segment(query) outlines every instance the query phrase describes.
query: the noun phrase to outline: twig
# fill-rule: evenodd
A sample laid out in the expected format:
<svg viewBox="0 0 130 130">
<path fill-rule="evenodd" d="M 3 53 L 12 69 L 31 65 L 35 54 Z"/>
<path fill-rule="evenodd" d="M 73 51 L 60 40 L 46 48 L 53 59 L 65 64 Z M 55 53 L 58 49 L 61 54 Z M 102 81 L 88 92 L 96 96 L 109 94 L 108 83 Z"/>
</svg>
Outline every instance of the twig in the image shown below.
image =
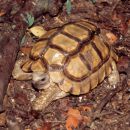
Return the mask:
<svg viewBox="0 0 130 130">
<path fill-rule="evenodd" d="M 126 77 L 122 77 L 122 78 L 119 84 L 117 84 L 117 87 L 113 90 L 110 91 L 102 100 L 97 106 L 97 107 L 94 111 L 92 119 L 93 118 L 94 121 L 96 118 L 99 118 L 103 109 L 108 103 L 116 94 L 117 93 L 124 89 L 124 87 L 125 89 L 127 85 L 126 81 Z"/>
</svg>

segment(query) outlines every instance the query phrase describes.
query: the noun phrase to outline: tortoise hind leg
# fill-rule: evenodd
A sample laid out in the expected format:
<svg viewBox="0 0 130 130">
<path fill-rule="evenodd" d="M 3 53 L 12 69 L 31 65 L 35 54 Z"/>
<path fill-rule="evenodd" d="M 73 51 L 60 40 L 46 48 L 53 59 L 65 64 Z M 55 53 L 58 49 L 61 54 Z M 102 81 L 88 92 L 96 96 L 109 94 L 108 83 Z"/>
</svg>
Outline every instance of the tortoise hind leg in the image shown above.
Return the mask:
<svg viewBox="0 0 130 130">
<path fill-rule="evenodd" d="M 114 86 L 118 83 L 120 82 L 119 72 L 118 72 L 116 64 L 114 60 L 113 60 L 111 64 L 112 70 L 111 74 L 108 76 L 108 80 L 110 85 L 113 86 Z"/>
</svg>

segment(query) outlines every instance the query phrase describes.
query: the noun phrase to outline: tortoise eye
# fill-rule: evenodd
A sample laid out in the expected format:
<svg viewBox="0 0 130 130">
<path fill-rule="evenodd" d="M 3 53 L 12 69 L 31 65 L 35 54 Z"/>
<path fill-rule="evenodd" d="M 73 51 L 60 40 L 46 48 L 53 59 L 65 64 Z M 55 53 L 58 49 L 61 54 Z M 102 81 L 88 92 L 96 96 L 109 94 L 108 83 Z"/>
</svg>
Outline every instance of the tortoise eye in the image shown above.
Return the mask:
<svg viewBox="0 0 130 130">
<path fill-rule="evenodd" d="M 38 73 L 39 72 L 33 74 L 33 87 L 39 90 L 42 89 L 43 89 L 47 88 L 50 81 L 49 75 L 47 73 L 43 73 L 41 74 L 40 72 Z"/>
<path fill-rule="evenodd" d="M 41 81 L 46 81 L 46 80 L 45 76 L 42 80 L 41 78 Z"/>
</svg>

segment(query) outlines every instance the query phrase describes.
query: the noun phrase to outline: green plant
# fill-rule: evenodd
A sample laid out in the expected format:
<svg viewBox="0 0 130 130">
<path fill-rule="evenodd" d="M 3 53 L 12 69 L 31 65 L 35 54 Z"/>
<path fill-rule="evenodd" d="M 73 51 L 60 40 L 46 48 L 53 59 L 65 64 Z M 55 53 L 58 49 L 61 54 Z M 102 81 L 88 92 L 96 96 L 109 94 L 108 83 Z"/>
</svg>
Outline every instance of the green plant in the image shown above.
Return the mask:
<svg viewBox="0 0 130 130">
<path fill-rule="evenodd" d="M 91 1 L 94 5 L 96 2 L 96 0 L 91 0 Z"/>
<path fill-rule="evenodd" d="M 23 45 L 25 43 L 26 37 L 25 35 L 24 35 L 21 40 L 20 45 Z"/>
<path fill-rule="evenodd" d="M 30 15 L 32 14 L 27 13 L 26 15 L 26 19 L 24 16 L 24 20 L 28 25 L 30 27 L 33 25 L 34 21 L 34 16 Z"/>
<path fill-rule="evenodd" d="M 71 12 L 71 8 L 72 8 L 71 4 L 71 0 L 67 0 L 66 3 L 66 9 L 68 16 Z"/>
</svg>

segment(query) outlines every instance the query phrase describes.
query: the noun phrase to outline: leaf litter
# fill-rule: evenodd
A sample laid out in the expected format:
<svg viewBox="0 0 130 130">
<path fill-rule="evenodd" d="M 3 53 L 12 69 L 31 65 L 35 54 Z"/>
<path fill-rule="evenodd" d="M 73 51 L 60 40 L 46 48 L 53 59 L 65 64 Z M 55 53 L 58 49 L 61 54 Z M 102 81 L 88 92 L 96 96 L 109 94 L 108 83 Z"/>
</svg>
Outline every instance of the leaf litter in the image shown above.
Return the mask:
<svg viewBox="0 0 130 130">
<path fill-rule="evenodd" d="M 94 112 L 95 108 L 100 107 L 100 103 L 104 102 L 105 96 L 110 92 L 114 91 L 109 89 L 111 88 L 103 87 L 108 85 L 107 80 L 106 80 L 98 87 L 88 94 L 82 95 L 78 97 L 77 96 L 73 97 L 71 96 L 52 102 L 44 112 L 37 112 L 31 110 L 31 102 L 37 93 L 31 86 L 29 81 L 24 82 L 20 81 L 14 81 L 12 78 L 8 89 L 7 98 L 5 102 L 7 117 L 10 115 L 14 121 L 19 122 L 22 127 L 26 130 L 82 130 L 100 129 L 103 130 L 115 129 L 122 130 L 129 130 L 130 126 L 130 110 L 129 112 L 130 104 L 130 97 L 129 86 L 127 86 L 120 91 L 115 92 L 114 95 L 106 104 L 102 109 L 99 117 L 97 116 L 93 121 L 91 118 Z M 120 51 L 119 53 L 122 57 L 119 59 L 121 60 L 118 64 L 119 69 L 123 75 L 130 72 L 129 57 L 129 51 L 126 51 L 125 47 L 130 45 L 130 39 L 125 40 L 124 43 L 119 44 L 117 44 L 120 37 L 121 36 L 125 37 L 129 37 L 128 33 L 130 29 L 130 18 L 128 13 L 127 1 L 123 3 L 122 1 L 112 0 L 108 2 L 102 0 L 94 1 L 94 5 L 91 1 L 79 0 L 72 1 L 68 5 L 68 9 L 69 17 L 66 13 L 66 7 L 63 7 L 62 11 L 59 15 L 54 18 L 52 18 L 46 14 L 45 16 L 46 22 L 42 24 L 40 21 L 33 26 L 34 23 L 34 17 L 28 14 L 27 19 L 29 26 L 32 26 L 28 31 L 31 31 L 30 36 L 32 36 L 32 39 L 26 42 L 24 46 L 21 47 L 21 53 L 25 56 L 29 55 L 31 47 L 27 45 L 32 46 L 31 43 L 33 41 L 37 41 L 37 37 L 41 37 L 48 29 L 53 28 L 60 26 L 65 23 L 81 18 L 85 18 L 90 16 L 98 23 L 101 28 L 109 30 L 106 35 L 112 44 L 115 44 L 115 47 L 117 47 L 117 52 Z M 2 129 L 7 127 L 11 124 L 6 125 L 5 120 L 5 112 L 0 119 L 0 128 Z M 96 14 L 99 17 L 92 17 Z M 91 5 L 87 9 L 86 5 Z M 90 121 L 92 125 L 88 125 Z M 116 5 L 113 10 L 113 5 Z M 124 13 L 126 7 L 126 13 Z M 106 16 L 106 13 L 110 15 Z M 124 48 L 123 44 L 125 44 Z"/>
</svg>

